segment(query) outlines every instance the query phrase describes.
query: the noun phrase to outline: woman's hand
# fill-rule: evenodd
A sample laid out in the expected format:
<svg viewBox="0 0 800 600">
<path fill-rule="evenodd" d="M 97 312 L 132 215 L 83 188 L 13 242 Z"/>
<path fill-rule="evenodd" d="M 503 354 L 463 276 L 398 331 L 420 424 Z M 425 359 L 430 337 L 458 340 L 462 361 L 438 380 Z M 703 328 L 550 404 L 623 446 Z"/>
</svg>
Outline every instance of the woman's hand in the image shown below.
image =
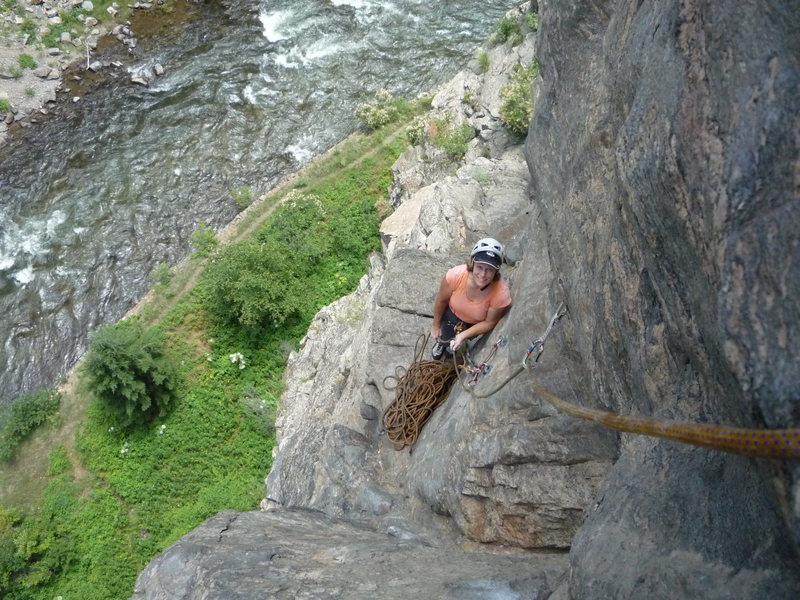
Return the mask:
<svg viewBox="0 0 800 600">
<path fill-rule="evenodd" d="M 463 343 L 467 338 L 464 334 L 464 332 L 457 334 L 453 340 L 451 340 L 449 346 L 451 351 L 454 352 L 458 350 Z"/>
</svg>

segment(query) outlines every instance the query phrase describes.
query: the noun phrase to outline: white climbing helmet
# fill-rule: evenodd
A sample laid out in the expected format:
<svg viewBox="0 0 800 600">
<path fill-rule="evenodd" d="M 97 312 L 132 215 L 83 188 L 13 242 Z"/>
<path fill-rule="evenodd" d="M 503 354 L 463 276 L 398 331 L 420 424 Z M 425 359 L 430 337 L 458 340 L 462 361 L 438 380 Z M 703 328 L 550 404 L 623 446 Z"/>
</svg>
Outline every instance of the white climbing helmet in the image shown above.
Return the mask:
<svg viewBox="0 0 800 600">
<path fill-rule="evenodd" d="M 487 264 L 498 270 L 504 259 L 504 249 L 502 244 L 493 238 L 484 238 L 477 241 L 471 250 L 470 257 L 473 262 L 477 262 Z"/>
</svg>

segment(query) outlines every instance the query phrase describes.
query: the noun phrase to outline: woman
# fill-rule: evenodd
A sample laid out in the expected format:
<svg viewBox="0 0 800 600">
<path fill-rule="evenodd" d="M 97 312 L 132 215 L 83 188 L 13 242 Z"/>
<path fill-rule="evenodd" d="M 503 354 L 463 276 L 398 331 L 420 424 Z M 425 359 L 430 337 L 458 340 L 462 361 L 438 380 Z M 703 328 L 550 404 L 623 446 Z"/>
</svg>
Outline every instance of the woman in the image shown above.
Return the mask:
<svg viewBox="0 0 800 600">
<path fill-rule="evenodd" d="M 465 264 L 454 267 L 448 271 L 442 281 L 434 303 L 432 335 L 436 341 L 431 353 L 435 360 L 452 358 L 452 354 L 460 348 L 465 340 L 492 331 L 511 305 L 512 301 L 507 285 L 500 277 L 499 269 L 504 259 L 503 245 L 493 238 L 485 238 L 478 241 L 472 249 L 469 261 Z"/>
</svg>

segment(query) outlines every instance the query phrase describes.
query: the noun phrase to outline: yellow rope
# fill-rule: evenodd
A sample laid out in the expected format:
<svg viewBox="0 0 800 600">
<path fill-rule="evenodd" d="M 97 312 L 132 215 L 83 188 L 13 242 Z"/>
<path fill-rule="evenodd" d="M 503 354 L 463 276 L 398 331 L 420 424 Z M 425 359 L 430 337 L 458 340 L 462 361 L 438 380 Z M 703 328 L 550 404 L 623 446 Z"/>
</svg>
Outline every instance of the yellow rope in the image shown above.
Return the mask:
<svg viewBox="0 0 800 600">
<path fill-rule="evenodd" d="M 779 429 L 759 430 L 731 427 L 713 424 L 700 424 L 645 417 L 623 416 L 603 411 L 581 407 L 568 402 L 545 390 L 535 379 L 533 385 L 535 392 L 559 410 L 575 417 L 596 422 L 606 427 L 619 431 L 640 434 L 742 455 L 773 458 L 796 459 L 800 458 L 800 429 Z"/>
</svg>

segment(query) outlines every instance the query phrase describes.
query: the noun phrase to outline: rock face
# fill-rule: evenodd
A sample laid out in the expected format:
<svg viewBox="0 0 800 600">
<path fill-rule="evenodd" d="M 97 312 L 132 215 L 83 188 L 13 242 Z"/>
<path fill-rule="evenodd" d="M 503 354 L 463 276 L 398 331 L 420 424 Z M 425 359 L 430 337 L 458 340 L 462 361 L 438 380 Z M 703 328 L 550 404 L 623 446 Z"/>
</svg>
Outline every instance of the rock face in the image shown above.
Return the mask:
<svg viewBox="0 0 800 600">
<path fill-rule="evenodd" d="M 758 2 L 742 5 L 688 1 L 644 5 L 634 2 L 543 3 L 538 52 L 542 78 L 536 86 L 536 110 L 525 147 L 532 176 L 531 196 L 538 205 L 552 267 L 569 310 L 563 350 L 579 359 L 584 398 L 617 412 L 754 427 L 797 427 L 800 423 L 800 303 L 800 209 L 798 181 L 800 18 L 787 4 Z M 621 454 L 572 546 L 571 595 L 577 598 L 703 597 L 797 597 L 800 574 L 797 551 L 800 498 L 797 466 L 727 455 L 634 436 L 622 436 Z"/>
<path fill-rule="evenodd" d="M 542 575 L 531 575 L 527 568 L 528 557 L 497 551 L 489 561 L 455 546 L 446 552 L 405 531 L 394 529 L 387 535 L 306 511 L 295 511 L 238 513 L 227 510 L 207 521 L 165 552 L 158 563 L 151 564 L 141 575 L 133 599 L 161 600 L 215 598 L 271 598 L 292 600 L 330 598 L 346 598 L 354 600 L 391 600 L 422 597 L 446 600 L 479 600 L 487 598 L 514 600 L 543 600 L 548 597 L 563 570 L 564 557 L 542 558 Z"/>
<path fill-rule="evenodd" d="M 798 192 L 800 22 L 795 10 L 763 4 L 689 2 L 645 3 L 629 2 L 540 3 L 540 33 L 511 52 L 493 53 L 488 73 L 464 72 L 438 93 L 432 105 L 480 131 L 458 169 L 430 144 L 411 149 L 397 162 L 391 198 L 397 210 L 382 226 L 384 247 L 356 292 L 321 310 L 289 366 L 278 425 L 279 443 L 266 487 L 265 513 L 220 514 L 172 546 L 140 575 L 136 598 L 253 597 L 270 593 L 273 576 L 292 597 L 591 598 L 792 598 L 800 595 L 800 474 L 796 465 L 737 456 L 608 430 L 561 414 L 532 392 L 532 377 L 563 399 L 619 413 L 762 428 L 800 426 L 800 364 L 800 206 Z M 445 269 L 461 262 L 472 243 L 487 234 L 508 242 L 509 266 L 503 269 L 515 301 L 510 313 L 472 352 L 479 360 L 500 335 L 508 341 L 493 360 L 493 371 L 471 391 L 458 386 L 434 413 L 411 450 L 396 451 L 382 433 L 381 414 L 394 397 L 383 381 L 411 361 L 418 338 L 430 328 L 433 298 Z M 543 75 L 534 85 L 535 112 L 524 150 L 499 127 L 500 91 L 514 63 L 536 55 Z M 416 554 L 411 594 L 375 590 L 351 568 L 371 547 L 374 571 Z M 540 362 L 502 387 L 563 300 L 568 309 L 551 334 Z M 441 570 L 467 574 L 478 562 L 496 575 L 485 588 L 483 570 L 461 580 L 428 578 L 425 562 L 443 560 Z M 281 565 L 281 546 L 307 561 Z M 344 589 L 329 571 L 342 568 L 352 584 Z M 526 563 L 512 578 L 507 566 L 517 559 Z M 301 596 L 292 579 L 309 584 Z M 322 539 L 306 535 L 321 528 Z"/>
<path fill-rule="evenodd" d="M 395 396 L 382 382 L 411 361 L 418 338 L 430 330 L 433 299 L 446 269 L 465 260 L 464 250 L 479 238 L 490 234 L 511 242 L 509 255 L 518 262 L 507 274 L 514 297 L 519 299 L 495 333 L 510 340 L 496 360 L 494 375 L 474 390 L 479 396 L 501 382 L 520 361 L 530 341 L 542 333 L 557 302 L 549 290 L 552 278 L 546 256 L 534 249 L 523 257 L 521 240 L 538 239 L 542 232 L 524 216 L 535 210 L 527 195 L 529 177 L 520 148 L 503 137 L 499 143 L 474 139 L 473 157 L 453 175 L 430 182 L 431 166 L 414 158 L 433 154 L 433 148 L 413 149 L 397 163 L 404 166 L 392 195 L 402 203 L 382 227 L 387 253 L 374 259 L 372 269 L 357 292 L 320 312 L 297 356 L 291 358 L 278 426 L 280 444 L 267 484 L 267 499 L 284 506 L 311 508 L 339 517 L 362 520 L 380 526 L 386 518 L 403 515 L 418 523 L 431 511 L 452 518 L 460 533 L 476 541 L 503 543 L 525 548 L 567 549 L 617 452 L 616 435 L 560 415 L 532 395 L 527 374 L 512 381 L 501 393 L 482 399 L 459 387 L 433 416 L 411 452 L 397 452 L 382 434 L 380 416 Z M 468 118 L 497 119 L 499 94 L 479 94 L 479 77 L 461 75 L 437 93 L 432 105 L 467 118 L 456 101 L 469 88 L 490 101 Z M 566 360 L 541 369 L 541 376 L 553 388 L 568 392 L 571 378 Z M 497 56 L 487 76 L 495 90 L 512 69 Z M 532 40 L 508 55 L 510 61 L 532 60 Z"/>
</svg>

